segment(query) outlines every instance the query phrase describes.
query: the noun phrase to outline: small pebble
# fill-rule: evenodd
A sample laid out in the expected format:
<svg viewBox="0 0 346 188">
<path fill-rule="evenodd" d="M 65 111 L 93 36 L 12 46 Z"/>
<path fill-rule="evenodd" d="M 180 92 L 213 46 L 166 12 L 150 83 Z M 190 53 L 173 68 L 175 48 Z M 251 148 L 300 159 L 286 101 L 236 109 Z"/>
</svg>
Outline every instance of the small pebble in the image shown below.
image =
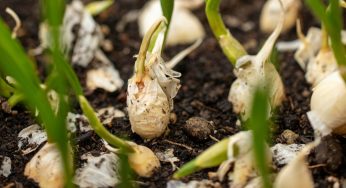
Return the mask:
<svg viewBox="0 0 346 188">
<path fill-rule="evenodd" d="M 185 133 L 192 137 L 199 140 L 204 140 L 210 137 L 208 136 L 211 134 L 212 134 L 214 128 L 212 124 L 214 123 L 211 121 L 207 121 L 206 119 L 199 117 L 193 117 L 189 119 L 185 122 L 184 129 Z"/>
<path fill-rule="evenodd" d="M 295 143 L 295 142 L 299 136 L 299 135 L 292 131 L 288 129 L 284 130 L 281 134 L 281 136 L 283 139 L 287 144 L 291 144 Z"/>
</svg>

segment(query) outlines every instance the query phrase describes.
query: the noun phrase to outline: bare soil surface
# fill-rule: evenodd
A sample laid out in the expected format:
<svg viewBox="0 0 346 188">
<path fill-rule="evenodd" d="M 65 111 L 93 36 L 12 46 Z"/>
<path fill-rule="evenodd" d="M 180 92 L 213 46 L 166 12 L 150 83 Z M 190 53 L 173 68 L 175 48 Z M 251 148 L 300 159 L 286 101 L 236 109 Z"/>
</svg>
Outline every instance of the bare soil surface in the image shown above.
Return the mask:
<svg viewBox="0 0 346 188">
<path fill-rule="evenodd" d="M 196 117 L 203 118 L 207 121 L 212 121 L 211 136 L 217 139 L 222 139 L 244 129 L 236 125 L 237 117 L 232 111 L 232 106 L 227 99 L 230 86 L 235 79 L 231 65 L 221 51 L 209 28 L 204 12 L 204 8 L 202 7 L 194 11 L 205 27 L 207 35 L 200 47 L 183 60 L 175 69 L 182 73 L 181 82 L 182 86 L 175 100 L 174 111 L 177 117 L 176 123 L 169 125 L 169 132 L 164 136 L 146 143 L 137 135 L 131 132 L 130 125 L 128 117 L 114 119 L 108 129 L 115 134 L 151 148 L 154 152 L 163 151 L 169 148 L 174 148 L 174 155 L 181 160 L 175 164 L 180 166 L 192 159 L 216 142 L 210 137 L 201 140 L 190 135 L 186 128 L 186 122 L 189 118 Z M 311 86 L 306 83 L 303 72 L 293 58 L 293 53 L 279 53 L 278 58 L 278 69 L 285 86 L 286 100 L 273 119 L 274 124 L 272 143 L 286 143 L 281 134 L 284 130 L 288 129 L 300 135 L 295 143 L 307 143 L 313 140 L 313 131 L 305 114 L 309 109 L 309 105 L 311 93 Z M 147 1 L 135 0 L 117 0 L 113 6 L 103 13 L 95 18 L 98 23 L 110 29 L 109 33 L 104 36 L 112 42 L 114 49 L 106 54 L 118 69 L 122 78 L 126 82 L 133 73 L 134 55 L 138 52 L 141 40 L 139 36 L 137 23 L 133 22 L 127 25 L 124 32 L 119 33 L 115 30 L 115 26 L 128 11 L 138 9 Z M 25 165 L 34 154 L 22 155 L 17 147 L 18 133 L 24 128 L 36 122 L 22 106 L 18 106 L 13 109 L 17 113 L 10 113 L 0 110 L 0 155 L 11 157 L 12 163 L 12 174 L 6 178 L 0 175 L 0 187 L 13 183 L 25 187 L 39 187 L 36 183 L 26 178 L 23 174 Z M 249 53 L 253 54 L 257 53 L 267 36 L 259 31 L 258 21 L 261 8 L 264 2 L 263 0 L 223 0 L 221 11 L 226 24 L 232 33 L 247 49 Z M 346 176 L 345 164 L 346 143 L 344 138 L 333 136 L 326 138 L 323 145 L 316 149 L 309 157 L 310 164 L 313 174 L 316 187 L 331 187 L 334 183 L 327 178 L 331 176 L 341 179 Z M 0 3 L 0 14 L 12 29 L 14 21 L 3 11 L 7 6 L 15 10 L 23 22 L 19 38 L 25 49 L 33 49 L 39 45 L 38 35 L 38 28 L 40 20 L 39 4 L 37 0 L 5 0 Z M 100 89 L 87 94 L 87 98 L 96 109 L 108 106 L 113 106 L 126 112 L 126 83 L 123 88 L 113 93 L 109 93 Z M 98 153 L 106 150 L 97 135 L 92 132 L 76 135 L 76 167 L 80 166 L 81 161 L 77 160 L 83 154 L 88 152 Z M 152 178 L 145 178 L 135 177 L 141 187 L 165 187 L 173 173 L 171 163 L 161 163 L 162 167 L 155 174 Z M 318 26 L 318 21 L 317 23 L 305 8 L 300 14 L 305 33 L 310 26 Z M 182 179 L 182 181 L 208 179 L 208 173 L 217 169 L 206 169 Z M 165 49 L 164 59 L 168 60 L 187 46 L 178 46 Z M 280 40 L 289 40 L 296 39 L 295 29 L 281 35 Z M 75 68 L 82 83 L 85 77 L 83 68 Z M 46 60 L 40 56 L 35 58 L 39 66 Z M 38 74 L 43 74 L 43 68 L 39 68 Z M 81 110 L 76 107 L 71 111 L 78 112 Z M 226 187 L 226 183 L 222 181 L 221 186 Z M 332 153 L 334 158 L 328 158 Z M 233 21 L 238 20 L 238 24 Z"/>
</svg>

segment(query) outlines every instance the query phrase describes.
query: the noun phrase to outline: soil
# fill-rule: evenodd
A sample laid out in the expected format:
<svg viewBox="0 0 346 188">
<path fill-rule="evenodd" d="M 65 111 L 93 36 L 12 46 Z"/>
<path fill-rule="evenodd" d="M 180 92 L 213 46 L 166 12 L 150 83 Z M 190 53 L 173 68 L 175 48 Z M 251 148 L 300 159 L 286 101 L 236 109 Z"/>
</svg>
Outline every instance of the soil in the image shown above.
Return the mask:
<svg viewBox="0 0 346 188">
<path fill-rule="evenodd" d="M 181 166 L 192 159 L 215 142 L 213 138 L 201 139 L 195 139 L 187 134 L 184 127 L 188 118 L 199 117 L 212 122 L 211 136 L 217 139 L 221 139 L 234 134 L 243 128 L 236 125 L 237 115 L 232 112 L 232 106 L 227 99 L 230 86 L 235 79 L 231 65 L 223 54 L 210 30 L 202 7 L 194 11 L 205 27 L 207 35 L 201 46 L 181 62 L 175 69 L 182 73 L 181 82 L 182 86 L 174 102 L 174 112 L 177 117 L 177 121 L 169 126 L 169 132 L 164 136 L 146 143 L 137 135 L 131 132 L 130 125 L 128 117 L 114 119 L 108 129 L 115 134 L 151 148 L 154 152 L 163 151 L 169 148 L 174 149 L 174 155 L 181 160 L 175 164 Z M 285 85 L 286 99 L 273 120 L 276 127 L 273 132 L 272 144 L 286 142 L 281 135 L 283 131 L 288 129 L 299 135 L 295 143 L 307 143 L 313 140 L 313 131 L 305 114 L 309 109 L 309 101 L 311 94 L 311 86 L 306 83 L 303 72 L 293 58 L 293 53 L 282 53 L 278 54 L 279 72 Z M 122 78 L 126 82 L 133 72 L 134 56 L 138 52 L 141 40 L 139 36 L 137 24 L 133 22 L 127 25 L 124 32 L 118 33 L 114 27 L 128 11 L 138 9 L 147 1 L 135 0 L 117 0 L 113 6 L 96 18 L 97 23 L 109 27 L 110 33 L 104 36 L 112 42 L 114 49 L 106 54 L 118 69 Z M 19 105 L 13 109 L 17 113 L 10 113 L 0 110 L 0 154 L 12 158 L 12 174 L 6 178 L 0 175 L 0 187 L 13 183 L 26 187 L 39 187 L 36 183 L 26 178 L 23 174 L 25 165 L 34 154 L 22 155 L 17 147 L 17 135 L 20 130 L 36 122 L 29 113 Z M 255 54 L 268 36 L 259 32 L 258 19 L 264 0 L 223 0 L 221 10 L 227 26 L 235 37 L 246 47 L 249 53 Z M 332 176 L 339 179 L 346 176 L 345 167 L 345 157 L 341 154 L 346 152 L 346 143 L 343 138 L 332 136 L 322 149 L 317 150 L 309 156 L 310 166 L 317 165 L 312 170 L 316 187 L 331 187 L 334 183 L 327 177 Z M 14 24 L 13 20 L 3 11 L 7 6 L 12 8 L 21 19 L 23 24 L 19 34 L 19 39 L 26 50 L 32 49 L 40 45 L 37 34 L 40 20 L 39 4 L 37 0 L 3 0 L 0 5 L 0 14 L 11 29 Z M 112 94 L 100 89 L 87 93 L 87 98 L 96 109 L 108 106 L 113 106 L 126 112 L 126 85 Z M 97 135 L 92 132 L 77 134 L 75 139 L 78 144 L 75 148 L 76 154 L 76 167 L 81 166 L 80 156 L 87 152 L 99 153 L 106 150 Z M 162 167 L 150 178 L 134 177 L 140 187 L 165 187 L 173 173 L 171 163 L 161 163 Z M 303 9 L 300 15 L 305 33 L 310 26 L 319 26 L 307 10 Z M 208 173 L 217 169 L 206 169 L 184 178 L 182 181 L 208 179 Z M 168 60 L 187 46 L 178 46 L 165 49 L 163 57 Z M 338 155 L 337 166 L 320 154 L 327 151 L 332 144 L 332 151 Z M 288 40 L 297 39 L 294 29 L 280 36 L 280 40 Z M 82 83 L 85 77 L 82 68 L 75 68 Z M 234 25 L 234 18 L 238 19 L 240 24 L 246 23 L 252 27 L 248 28 Z M 44 57 L 35 57 L 39 65 L 44 61 Z M 77 112 L 81 110 L 76 107 L 71 110 Z M 43 69 L 39 68 L 39 74 L 43 74 Z M 226 185 L 224 181 L 222 185 Z"/>
</svg>

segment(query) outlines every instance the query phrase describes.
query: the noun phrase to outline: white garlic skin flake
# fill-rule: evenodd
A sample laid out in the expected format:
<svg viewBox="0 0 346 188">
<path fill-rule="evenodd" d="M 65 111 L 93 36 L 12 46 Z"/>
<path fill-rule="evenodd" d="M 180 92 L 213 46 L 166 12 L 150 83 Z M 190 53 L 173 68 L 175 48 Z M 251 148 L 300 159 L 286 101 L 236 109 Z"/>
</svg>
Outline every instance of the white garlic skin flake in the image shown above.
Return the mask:
<svg viewBox="0 0 346 188">
<path fill-rule="evenodd" d="M 266 33 L 270 33 L 273 32 L 275 28 L 278 24 L 280 21 L 280 15 L 282 10 L 281 9 L 279 0 L 268 0 L 265 4 L 262 10 L 260 18 L 260 30 Z M 281 0 L 282 3 L 285 11 L 285 19 L 282 31 L 285 32 L 291 29 L 295 24 L 298 17 L 299 11 L 301 7 L 301 3 L 300 0 Z"/>
</svg>

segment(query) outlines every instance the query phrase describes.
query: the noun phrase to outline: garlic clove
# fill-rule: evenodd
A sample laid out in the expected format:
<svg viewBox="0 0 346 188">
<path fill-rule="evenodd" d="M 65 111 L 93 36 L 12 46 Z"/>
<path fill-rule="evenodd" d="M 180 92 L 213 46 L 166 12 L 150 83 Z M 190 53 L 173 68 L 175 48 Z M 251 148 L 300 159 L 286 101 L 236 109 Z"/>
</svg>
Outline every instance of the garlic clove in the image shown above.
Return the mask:
<svg viewBox="0 0 346 188">
<path fill-rule="evenodd" d="M 273 32 L 275 28 L 278 24 L 280 22 L 281 6 L 279 0 L 268 0 L 265 4 L 262 10 L 260 17 L 260 28 L 262 32 L 269 33 Z M 295 24 L 298 17 L 299 11 L 302 5 L 300 0 L 281 0 L 282 3 L 285 11 L 285 19 L 282 31 L 285 32 L 291 29 Z"/>
<path fill-rule="evenodd" d="M 251 109 L 253 91 L 260 85 L 261 85 L 267 89 L 270 99 L 268 107 L 269 106 L 272 110 L 281 104 L 285 97 L 283 84 L 280 76 L 274 66 L 274 65 L 269 62 L 269 57 L 275 42 L 279 35 L 283 26 L 284 13 L 281 11 L 281 18 L 273 33 L 269 37 L 263 46 L 256 56 L 246 55 L 238 59 L 235 66 L 235 74 L 237 77 L 236 81 L 232 84 L 231 89 L 229 93 L 228 99 L 233 105 L 235 112 L 241 115 L 243 120 L 246 120 L 249 116 Z"/>
<path fill-rule="evenodd" d="M 318 84 L 313 90 L 310 105 L 312 110 L 308 113 L 308 117 L 314 129 L 319 132 L 323 135 L 327 135 L 331 131 L 337 134 L 346 135 L 346 99 L 346 85 L 339 71 L 334 71 L 336 72 L 331 73 L 321 81 Z"/>
<path fill-rule="evenodd" d="M 51 143 L 46 143 L 34 156 L 25 166 L 24 175 L 38 183 L 40 187 L 45 188 L 64 188 L 65 180 L 64 176 L 62 159 L 59 151 L 56 145 Z M 72 161 L 72 154 L 71 159 Z"/>
<path fill-rule="evenodd" d="M 313 27 L 309 28 L 308 33 L 307 31 L 307 36 L 305 37 L 300 30 L 300 24 L 297 29 L 298 35 L 300 35 L 300 41 L 301 43 L 297 51 L 295 52 L 294 57 L 295 59 L 303 70 L 305 70 L 310 59 L 315 56 L 320 49 L 321 48 L 322 40 L 321 41 L 322 34 L 321 30 L 318 28 Z"/>
<path fill-rule="evenodd" d="M 205 32 L 203 27 L 199 20 L 187 9 L 190 5 L 192 7 L 201 4 L 195 0 L 191 1 L 193 6 L 187 2 L 181 0 L 176 2 L 174 8 L 172 17 L 170 25 L 170 30 L 173 32 L 169 32 L 167 38 L 166 45 L 171 46 L 182 44 L 188 44 L 196 41 L 201 38 L 205 37 Z M 151 26 L 157 19 L 158 17 L 162 17 L 162 12 L 160 2 L 159 0 L 150 0 L 144 7 L 141 11 L 138 21 L 140 34 L 144 36 Z"/>
<path fill-rule="evenodd" d="M 76 173 L 74 179 L 75 184 L 82 188 L 93 187 L 114 187 L 120 181 L 118 172 L 119 170 L 119 161 L 117 156 L 113 153 L 102 153 L 98 156 L 94 156 L 89 153 L 81 155 L 82 160 L 86 160 L 86 163 L 82 165 L 82 167 L 76 170 Z"/>
<path fill-rule="evenodd" d="M 130 154 L 128 160 L 129 160 L 129 164 L 131 167 L 139 176 L 144 177 L 151 177 L 155 171 L 156 170 L 161 167 L 160 166 L 160 162 L 156 155 L 153 152 L 153 151 L 148 148 L 147 147 L 135 144 L 136 143 L 129 142 L 133 148 L 134 148 L 135 152 Z"/>
<path fill-rule="evenodd" d="M 306 157 L 309 153 L 312 148 L 316 146 L 319 142 L 320 141 L 315 141 L 315 142 L 308 144 L 299 152 L 297 156 L 290 161 L 279 173 L 274 183 L 274 188 L 289 188 L 296 187 L 313 188 L 314 186 L 313 179 L 310 171 L 306 163 Z"/>
<path fill-rule="evenodd" d="M 164 23 L 164 18 L 156 22 L 146 36 L 151 38 L 152 34 L 157 30 L 160 31 L 157 36 L 152 52 L 147 51 L 148 45 L 148 41 L 146 37 L 143 41 L 140 51 L 140 57 L 136 60 L 135 74 L 128 82 L 128 91 L 127 102 L 129 115 L 132 131 L 136 133 L 145 139 L 152 139 L 161 136 L 165 131 L 169 122 L 170 113 L 173 108 L 173 99 L 176 95 L 180 87 L 180 80 L 177 78 L 181 76 L 180 72 L 176 72 L 166 66 L 160 55 L 161 55 L 162 45 L 164 41 L 164 35 L 165 27 L 160 28 L 160 23 Z M 139 68 L 144 69 L 140 72 Z"/>
<path fill-rule="evenodd" d="M 320 51 L 315 58 L 311 58 L 307 66 L 306 75 L 305 73 L 306 80 L 314 86 L 315 86 L 322 80 L 327 76 L 334 71 L 338 69 L 338 66 L 335 58 L 333 52 L 329 49 L 321 49 Z"/>
<path fill-rule="evenodd" d="M 152 139 L 161 136 L 165 131 L 169 122 L 169 116 L 171 107 L 168 99 L 165 93 L 161 88 L 157 79 L 153 79 L 153 80 L 149 77 L 143 77 L 143 86 L 137 84 L 134 78 L 129 80 L 128 85 L 128 92 L 127 101 L 129 117 L 132 131 L 138 134 L 143 138 L 148 139 Z"/>
</svg>

